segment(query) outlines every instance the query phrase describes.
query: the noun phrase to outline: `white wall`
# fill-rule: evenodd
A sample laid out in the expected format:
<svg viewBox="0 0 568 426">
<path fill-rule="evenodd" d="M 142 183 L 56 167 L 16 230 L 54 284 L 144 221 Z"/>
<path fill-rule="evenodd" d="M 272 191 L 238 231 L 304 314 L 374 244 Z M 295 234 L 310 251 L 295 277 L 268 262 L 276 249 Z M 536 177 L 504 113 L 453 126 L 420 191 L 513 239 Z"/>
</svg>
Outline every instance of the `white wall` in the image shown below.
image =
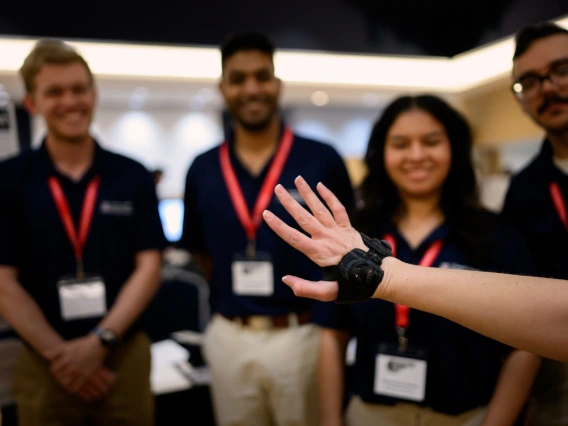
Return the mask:
<svg viewBox="0 0 568 426">
<path fill-rule="evenodd" d="M 381 112 L 380 108 L 350 108 L 310 107 L 299 107 L 289 112 L 286 116 L 289 123 L 299 134 L 332 144 L 344 158 L 359 158 L 364 156 L 373 124 Z"/>
<path fill-rule="evenodd" d="M 97 112 L 92 131 L 103 147 L 130 157 L 140 162 L 149 169 L 162 168 L 165 174 L 158 190 L 160 198 L 183 196 L 185 174 L 195 156 L 219 143 L 223 138 L 221 115 L 218 111 L 207 111 L 193 112 L 173 110 L 154 110 L 134 111 L 106 108 L 100 108 Z M 301 134 L 333 144 L 344 157 L 359 157 L 363 155 L 372 124 L 379 111 L 368 109 L 339 109 L 310 107 L 294 109 L 287 114 L 287 123 Z M 45 125 L 41 119 L 34 119 L 33 124 L 33 143 L 36 147 L 45 133 Z"/>
<path fill-rule="evenodd" d="M 5 96 L 7 96 L 6 92 L 3 92 L 0 84 L 0 159 L 14 154 L 18 152 L 18 137 L 17 126 L 14 107 L 13 103 Z"/>
<path fill-rule="evenodd" d="M 164 177 L 158 188 L 158 195 L 163 198 L 183 196 L 185 176 L 188 168 L 195 156 L 220 142 L 223 137 L 220 115 L 214 112 L 162 111 L 137 111 L 102 109 L 97 112 L 92 131 L 103 147 L 130 157 L 140 162 L 149 169 L 161 168 L 164 172 Z M 35 119 L 33 128 L 34 146 L 39 143 L 45 132 L 45 125 L 41 119 Z"/>
<path fill-rule="evenodd" d="M 195 156 L 219 143 L 223 138 L 221 114 L 217 111 L 148 110 L 140 111 L 131 111 L 124 109 L 101 108 L 97 113 L 93 127 L 93 133 L 104 147 L 136 159 L 150 169 L 161 168 L 166 173 L 158 189 L 159 196 L 163 198 L 178 197 L 183 196 L 185 175 Z M 285 112 L 286 121 L 298 133 L 333 145 L 344 158 L 363 158 L 372 126 L 382 110 L 378 107 L 364 108 L 298 107 Z M 539 149 L 540 141 L 530 141 L 523 143 L 502 145 L 498 147 L 503 168 L 515 172 L 527 163 Z M 482 178 L 482 195 L 488 207 L 498 209 L 508 185 L 508 177 L 499 175 Z M 41 120 L 34 120 L 34 144 L 37 145 L 45 131 L 45 126 Z"/>
</svg>

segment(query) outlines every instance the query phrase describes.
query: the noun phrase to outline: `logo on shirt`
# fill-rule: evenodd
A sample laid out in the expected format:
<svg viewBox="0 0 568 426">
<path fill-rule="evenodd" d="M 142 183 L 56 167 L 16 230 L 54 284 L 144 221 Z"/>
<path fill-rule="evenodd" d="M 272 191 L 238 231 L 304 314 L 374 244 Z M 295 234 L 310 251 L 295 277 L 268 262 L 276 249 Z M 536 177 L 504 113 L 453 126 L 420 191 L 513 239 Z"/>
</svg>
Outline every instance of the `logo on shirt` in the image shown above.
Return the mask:
<svg viewBox="0 0 568 426">
<path fill-rule="evenodd" d="M 397 372 L 406 368 L 410 368 L 414 367 L 414 363 L 413 362 L 405 361 L 407 362 L 401 361 L 394 361 L 392 360 L 388 362 L 387 366 L 388 370 L 392 371 L 393 372 Z"/>
<path fill-rule="evenodd" d="M 101 202 L 100 206 L 100 210 L 101 214 L 117 216 L 132 216 L 134 212 L 134 207 L 132 202 L 128 201 L 108 201 L 106 200 Z"/>
<path fill-rule="evenodd" d="M 289 194 L 300 204 L 302 205 L 306 205 L 305 201 L 304 200 L 301 195 L 297 189 L 286 189 Z M 280 204 L 280 201 L 277 197 L 276 199 Z"/>
</svg>

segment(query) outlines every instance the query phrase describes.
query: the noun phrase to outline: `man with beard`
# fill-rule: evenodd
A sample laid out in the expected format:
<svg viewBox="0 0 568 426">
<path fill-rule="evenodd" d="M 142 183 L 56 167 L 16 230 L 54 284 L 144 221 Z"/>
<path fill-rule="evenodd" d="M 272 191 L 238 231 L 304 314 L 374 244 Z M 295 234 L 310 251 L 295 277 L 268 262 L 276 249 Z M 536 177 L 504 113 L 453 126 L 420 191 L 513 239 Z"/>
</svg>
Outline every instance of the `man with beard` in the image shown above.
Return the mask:
<svg viewBox="0 0 568 426">
<path fill-rule="evenodd" d="M 539 154 L 528 166 L 513 178 L 507 194 L 503 214 L 513 222 L 522 231 L 532 248 L 538 275 L 549 278 L 568 279 L 568 220 L 565 201 L 568 197 L 568 31 L 551 23 L 546 22 L 525 27 L 518 32 L 516 38 L 516 49 L 513 60 L 513 92 L 524 111 L 547 133 Z M 534 425 L 568 425 L 568 365 L 544 359 L 534 387 L 534 400 L 529 415 Z"/>
<path fill-rule="evenodd" d="M 312 303 L 297 297 L 279 278 L 286 273 L 322 278 L 321 268 L 282 241 L 262 220 L 262 212 L 267 208 L 274 209 L 284 217 L 286 211 L 273 195 L 277 183 L 294 189 L 294 179 L 300 174 L 314 184 L 321 181 L 332 188 L 346 206 L 353 205 L 352 187 L 344 164 L 337 152 L 330 146 L 295 135 L 279 116 L 278 105 L 282 83 L 275 75 L 273 62 L 274 46 L 265 35 L 257 33 L 242 33 L 229 37 L 222 47 L 222 75 L 219 87 L 233 122 L 232 131 L 221 145 L 197 157 L 188 171 L 186 183 L 184 229 L 180 245 L 194 255 L 212 286 L 211 299 L 213 318 L 205 333 L 204 354 L 212 371 L 212 396 L 219 425 L 317 425 L 316 372 L 320 332 L 310 322 Z M 294 219 L 286 215 L 290 225 Z"/>
</svg>

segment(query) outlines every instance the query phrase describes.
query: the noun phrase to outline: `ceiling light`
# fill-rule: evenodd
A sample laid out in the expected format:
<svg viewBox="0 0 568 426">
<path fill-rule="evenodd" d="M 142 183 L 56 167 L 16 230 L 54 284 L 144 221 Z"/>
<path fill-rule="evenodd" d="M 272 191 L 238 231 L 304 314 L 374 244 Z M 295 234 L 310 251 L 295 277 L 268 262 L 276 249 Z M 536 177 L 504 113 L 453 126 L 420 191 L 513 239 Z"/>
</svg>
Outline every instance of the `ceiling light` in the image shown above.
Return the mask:
<svg viewBox="0 0 568 426">
<path fill-rule="evenodd" d="M 313 92 L 310 99 L 313 104 L 320 107 L 328 104 L 330 99 L 328 94 L 326 92 L 322 91 L 315 91 L 317 92 Z"/>
<path fill-rule="evenodd" d="M 511 71 L 514 46 L 513 36 L 503 40 L 459 55 L 453 58 L 412 57 L 324 53 L 318 52 L 279 50 L 275 56 L 275 66 L 278 76 L 286 82 L 302 84 L 387 88 L 391 90 L 434 90 L 438 92 L 458 92 L 479 86 L 508 75 Z M 221 75 L 221 61 L 219 48 L 183 47 L 91 42 L 67 41 L 86 57 L 94 74 L 102 76 L 156 79 L 178 79 L 214 83 Z M 0 38 L 0 75 L 15 76 L 22 63 L 35 44 L 36 39 L 22 39 L 6 36 Z M 554 21 L 560 26 L 568 28 L 568 17 Z"/>
</svg>

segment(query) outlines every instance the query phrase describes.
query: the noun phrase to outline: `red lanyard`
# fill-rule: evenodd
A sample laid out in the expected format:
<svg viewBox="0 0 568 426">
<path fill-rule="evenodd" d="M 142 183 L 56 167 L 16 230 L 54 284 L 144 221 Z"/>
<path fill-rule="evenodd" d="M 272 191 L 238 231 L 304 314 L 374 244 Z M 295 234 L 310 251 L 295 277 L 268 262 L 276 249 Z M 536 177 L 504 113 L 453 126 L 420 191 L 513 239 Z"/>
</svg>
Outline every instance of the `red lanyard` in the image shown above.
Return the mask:
<svg viewBox="0 0 568 426">
<path fill-rule="evenodd" d="M 90 228 L 94 211 L 100 183 L 100 177 L 97 176 L 90 181 L 85 194 L 79 224 L 79 232 L 77 233 L 69 206 L 59 180 L 55 177 L 48 178 L 48 185 L 69 239 L 74 249 L 77 266 L 77 274 L 78 278 L 84 277 L 83 262 L 83 250 Z"/>
<path fill-rule="evenodd" d="M 277 151 L 273 159 L 254 206 L 252 216 L 249 210 L 236 174 L 230 160 L 229 147 L 227 142 L 222 144 L 219 151 L 221 168 L 228 191 L 236 213 L 246 233 L 249 244 L 246 251 L 248 255 L 254 255 L 254 242 L 259 228 L 262 221 L 262 213 L 268 206 L 273 196 L 274 188 L 279 180 L 293 144 L 293 133 L 289 128 L 285 128 L 282 138 Z"/>
<path fill-rule="evenodd" d="M 409 325 L 409 318 L 410 308 L 406 306 L 398 304 L 395 304 L 395 324 L 399 338 L 399 345 L 401 350 L 405 350 L 407 341 L 405 333 Z M 443 240 L 436 240 L 428 247 L 418 265 L 420 266 L 429 267 L 435 262 L 443 246 Z M 396 241 L 393 235 L 387 233 L 384 238 L 391 246 L 393 257 L 396 257 L 397 253 L 396 246 Z"/>
<path fill-rule="evenodd" d="M 567 230 L 568 230 L 568 217 L 566 207 L 561 191 L 559 184 L 556 182 L 550 182 L 549 189 L 552 200 L 555 207 L 558 215 Z"/>
</svg>

